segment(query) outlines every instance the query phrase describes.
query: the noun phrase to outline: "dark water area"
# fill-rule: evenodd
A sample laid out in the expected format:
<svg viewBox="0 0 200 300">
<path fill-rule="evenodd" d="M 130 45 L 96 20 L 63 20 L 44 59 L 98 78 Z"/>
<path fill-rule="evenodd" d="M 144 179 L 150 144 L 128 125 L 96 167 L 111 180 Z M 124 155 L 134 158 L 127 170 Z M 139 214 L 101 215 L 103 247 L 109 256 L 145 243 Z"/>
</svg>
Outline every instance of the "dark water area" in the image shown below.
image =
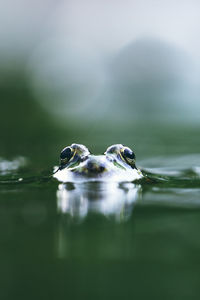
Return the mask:
<svg viewBox="0 0 200 300">
<path fill-rule="evenodd" d="M 188 156 L 162 157 L 141 161 L 141 164 L 146 163 L 147 167 L 143 172 L 153 180 L 149 183 L 133 184 L 114 186 L 110 184 L 104 184 L 100 186 L 94 183 L 71 186 L 67 185 L 61 188 L 58 182 L 49 178 L 49 170 L 40 174 L 35 175 L 29 165 L 13 170 L 2 170 L 0 186 L 0 227 L 1 245 L 0 249 L 1 265 L 1 299 L 35 299 L 36 297 L 48 299 L 66 298 L 101 299 L 116 299 L 134 297 L 142 299 L 150 298 L 177 299 L 199 299 L 199 282 L 200 242 L 199 238 L 200 214 L 200 168 L 194 165 L 189 168 L 189 164 L 195 161 L 200 166 L 200 155 Z M 12 169 L 14 163 L 3 162 Z M 18 163 L 26 164 L 21 157 Z"/>
<path fill-rule="evenodd" d="M 0 299 L 127 299 L 131 298 L 142 299 L 200 299 L 200 241 L 199 237 L 200 219 L 200 143 L 198 126 L 182 124 L 158 123 L 147 121 L 122 120 L 115 122 L 100 120 L 84 122 L 80 120 L 67 120 L 64 126 L 47 114 L 30 96 L 23 84 L 15 86 L 14 79 L 10 86 L 3 85 L 1 89 L 1 117 L 0 121 L 1 133 L 0 166 L 0 266 Z M 137 164 L 152 181 L 117 185 L 107 184 L 99 185 L 95 183 L 63 186 L 50 177 L 54 166 L 58 164 L 60 149 L 74 142 L 83 143 L 96 154 L 103 153 L 110 144 L 122 143 L 134 149 L 137 157 Z"/>
</svg>

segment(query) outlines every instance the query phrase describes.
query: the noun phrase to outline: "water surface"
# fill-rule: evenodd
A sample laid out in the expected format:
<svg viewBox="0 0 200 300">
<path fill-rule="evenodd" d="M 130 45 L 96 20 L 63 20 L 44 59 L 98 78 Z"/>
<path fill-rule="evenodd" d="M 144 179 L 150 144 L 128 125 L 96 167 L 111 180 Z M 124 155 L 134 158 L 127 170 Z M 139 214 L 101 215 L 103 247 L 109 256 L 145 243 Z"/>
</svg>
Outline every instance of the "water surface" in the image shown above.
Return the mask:
<svg viewBox="0 0 200 300">
<path fill-rule="evenodd" d="M 198 299 L 200 292 L 199 283 L 200 241 L 199 237 L 200 219 L 200 154 L 189 155 L 158 156 L 138 161 L 143 170 L 152 180 L 148 182 L 129 184 L 112 185 L 95 183 L 83 184 L 71 184 L 61 185 L 55 180 L 49 178 L 52 168 L 44 170 L 33 170 L 31 161 L 23 157 L 17 157 L 11 161 L 2 158 L 0 162 L 0 225 L 1 245 L 0 249 L 1 265 L 1 299 L 34 299 L 39 297 L 56 299 L 69 297 L 74 299 L 117 299 L 133 297 L 141 299 L 151 298 L 174 299 Z"/>
</svg>

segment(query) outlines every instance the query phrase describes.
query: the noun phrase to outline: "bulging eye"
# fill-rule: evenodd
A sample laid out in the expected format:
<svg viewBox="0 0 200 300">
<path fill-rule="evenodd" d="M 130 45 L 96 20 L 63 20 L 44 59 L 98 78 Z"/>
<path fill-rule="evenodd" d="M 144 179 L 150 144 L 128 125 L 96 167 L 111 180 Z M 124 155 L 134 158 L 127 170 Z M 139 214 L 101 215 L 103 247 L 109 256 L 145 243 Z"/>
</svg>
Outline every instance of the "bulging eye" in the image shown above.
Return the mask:
<svg viewBox="0 0 200 300">
<path fill-rule="evenodd" d="M 73 151 L 74 152 L 72 148 L 71 147 L 68 147 L 64 148 L 61 152 L 60 157 L 61 161 L 62 161 L 66 162 L 70 160 L 73 155 Z"/>
<path fill-rule="evenodd" d="M 129 148 L 124 148 L 123 153 L 125 157 L 131 159 L 135 159 L 135 155 L 133 151 Z"/>
<path fill-rule="evenodd" d="M 107 148 L 106 152 L 104 153 L 106 154 L 110 155 L 109 154 L 117 155 L 120 151 L 120 149 L 124 146 L 121 144 L 117 144 L 113 145 Z"/>
<path fill-rule="evenodd" d="M 127 164 L 133 168 L 136 168 L 135 164 L 135 160 L 136 158 L 134 153 L 130 148 L 125 146 L 121 144 L 116 144 L 107 148 L 106 152 L 105 153 L 107 156 L 113 158 L 113 156 L 116 160 L 125 162 Z"/>
<path fill-rule="evenodd" d="M 61 169 L 67 167 L 71 166 L 76 163 L 87 158 L 90 154 L 89 150 L 83 145 L 74 143 L 69 146 L 66 147 L 61 151 L 60 158 Z"/>
<path fill-rule="evenodd" d="M 131 149 L 127 147 L 123 147 L 121 150 L 121 153 L 124 159 L 131 167 L 135 167 L 135 160 L 136 158 L 134 153 Z"/>
</svg>

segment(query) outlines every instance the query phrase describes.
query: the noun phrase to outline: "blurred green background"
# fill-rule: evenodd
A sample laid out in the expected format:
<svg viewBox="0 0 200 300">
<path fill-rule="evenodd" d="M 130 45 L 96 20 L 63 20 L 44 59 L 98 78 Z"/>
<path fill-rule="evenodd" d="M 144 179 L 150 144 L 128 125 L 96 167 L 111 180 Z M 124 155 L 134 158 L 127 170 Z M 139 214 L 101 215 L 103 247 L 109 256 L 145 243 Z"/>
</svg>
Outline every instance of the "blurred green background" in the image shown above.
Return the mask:
<svg viewBox="0 0 200 300">
<path fill-rule="evenodd" d="M 85 144 L 94 154 L 103 153 L 110 144 L 121 143 L 135 149 L 138 166 L 157 168 L 174 164 L 174 169 L 182 167 L 187 169 L 200 166 L 199 148 L 200 121 L 199 117 L 200 105 L 199 97 L 200 73 L 199 57 L 200 43 L 198 38 L 200 29 L 199 16 L 200 3 L 196 1 L 116 1 L 58 1 L 46 0 L 41 2 L 20 0 L 14 1 L 9 0 L 0 4 L 0 126 L 0 178 L 5 179 L 33 176 L 42 176 L 43 172 L 51 171 L 58 162 L 60 150 L 73 142 Z M 157 194 L 153 189 L 143 194 L 142 201 L 137 203 L 129 220 L 121 224 L 99 214 L 89 214 L 82 224 L 76 224 L 66 215 L 58 215 L 56 205 L 57 183 L 36 183 L 19 186 L 0 184 L 0 234 L 1 238 L 0 257 L 1 268 L 0 281 L 1 299 L 67 299 L 119 299 L 124 298 L 149 299 L 199 299 L 200 294 L 199 281 L 200 242 L 199 237 L 199 187 L 169 190 L 160 190 Z M 3 170 L 2 163 L 23 156 L 28 165 L 16 171 Z M 60 259 L 58 251 L 60 243 L 65 243 L 65 253 Z M 190 203 L 190 198 L 195 200 L 195 206 L 184 206 L 184 202 Z M 175 166 L 180 156 L 182 160 Z M 195 180 L 200 177 L 195 173 Z"/>
</svg>

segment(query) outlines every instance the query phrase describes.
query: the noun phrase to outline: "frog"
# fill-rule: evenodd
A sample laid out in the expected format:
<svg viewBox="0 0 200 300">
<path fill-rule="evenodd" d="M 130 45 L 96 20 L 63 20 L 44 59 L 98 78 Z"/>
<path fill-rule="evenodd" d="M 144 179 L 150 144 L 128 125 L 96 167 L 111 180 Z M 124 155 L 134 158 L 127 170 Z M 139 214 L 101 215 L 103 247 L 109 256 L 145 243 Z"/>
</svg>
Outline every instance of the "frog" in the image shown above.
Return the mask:
<svg viewBox="0 0 200 300">
<path fill-rule="evenodd" d="M 61 151 L 60 156 L 60 165 L 55 171 L 53 175 L 58 181 L 64 183 L 71 182 L 73 183 L 89 181 L 112 182 L 134 182 L 139 180 L 143 178 L 144 176 L 139 168 L 136 167 L 136 157 L 134 151 L 130 148 L 121 144 L 116 144 L 109 146 L 105 152 L 100 155 L 93 155 L 85 145 L 73 143 L 69 146 L 67 146 Z"/>
</svg>

